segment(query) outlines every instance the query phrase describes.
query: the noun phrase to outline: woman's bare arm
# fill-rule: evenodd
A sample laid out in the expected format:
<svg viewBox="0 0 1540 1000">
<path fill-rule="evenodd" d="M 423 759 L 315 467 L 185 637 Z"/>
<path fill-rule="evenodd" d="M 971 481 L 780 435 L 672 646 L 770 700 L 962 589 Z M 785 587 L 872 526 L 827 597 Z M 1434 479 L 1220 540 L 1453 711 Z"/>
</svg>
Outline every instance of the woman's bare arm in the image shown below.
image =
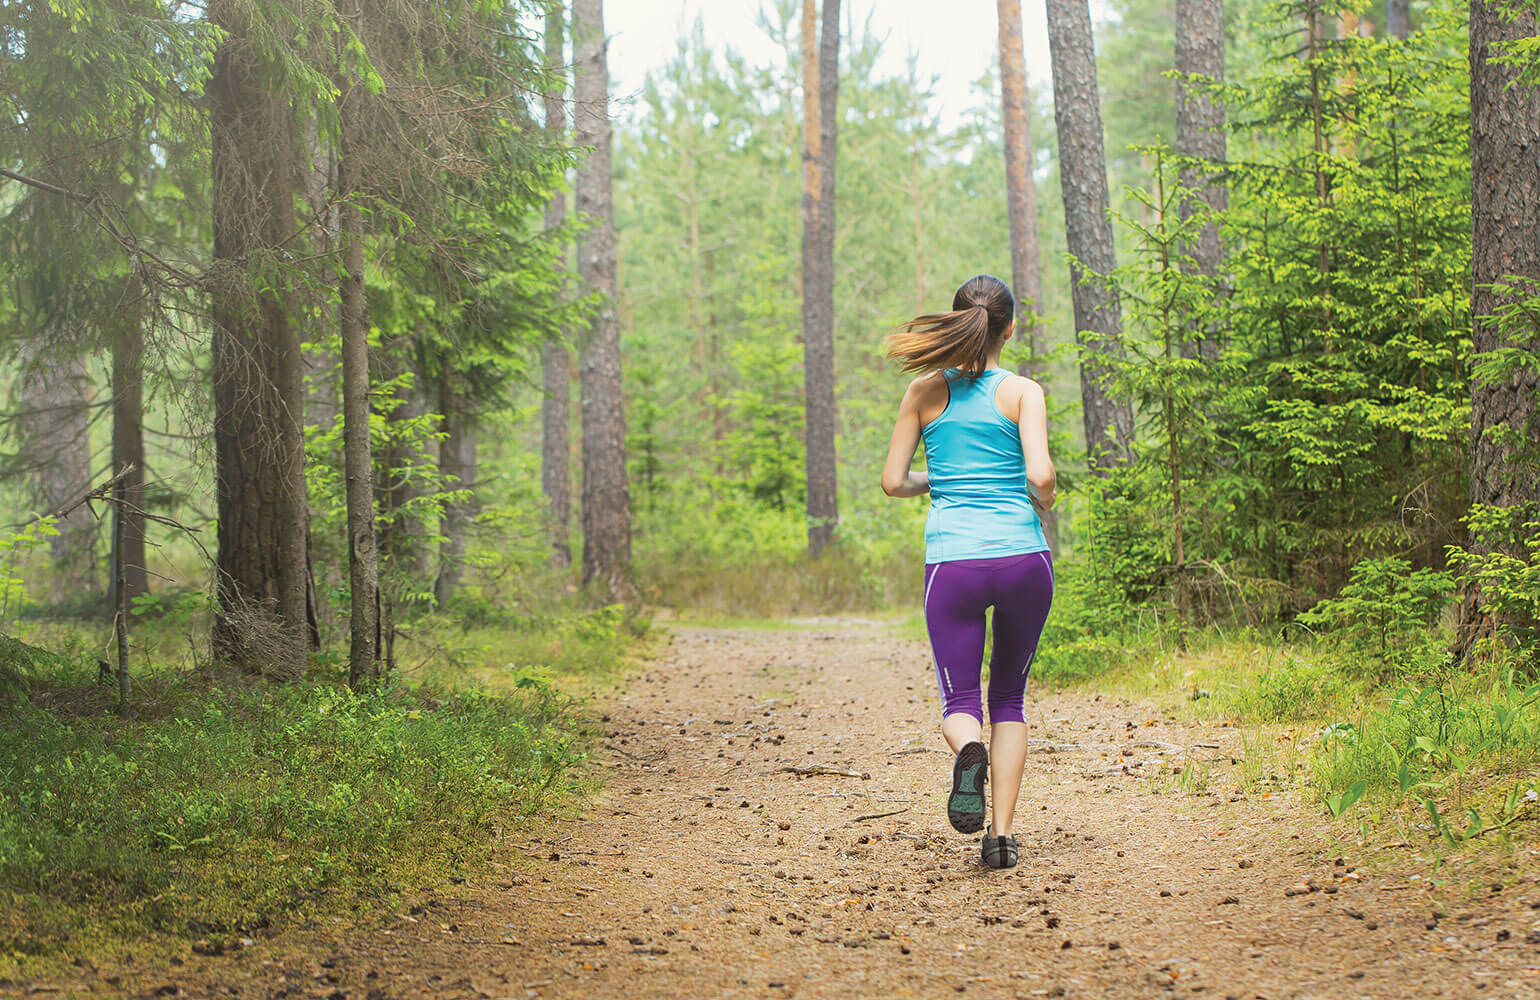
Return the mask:
<svg viewBox="0 0 1540 1000">
<path fill-rule="evenodd" d="M 1040 385 L 1033 380 L 1018 376 L 1015 380 L 1021 384 L 1017 419 L 1026 473 L 1034 503 L 1041 510 L 1045 511 L 1051 508 L 1056 499 L 1056 472 L 1049 453 L 1045 395 Z"/>
<path fill-rule="evenodd" d="M 921 439 L 920 403 L 924 392 L 921 385 L 922 379 L 916 379 L 909 386 L 900 405 L 882 475 L 882 489 L 890 497 L 913 497 L 929 492 L 928 473 L 921 471 L 913 471 L 911 467 L 914 454 Z"/>
</svg>

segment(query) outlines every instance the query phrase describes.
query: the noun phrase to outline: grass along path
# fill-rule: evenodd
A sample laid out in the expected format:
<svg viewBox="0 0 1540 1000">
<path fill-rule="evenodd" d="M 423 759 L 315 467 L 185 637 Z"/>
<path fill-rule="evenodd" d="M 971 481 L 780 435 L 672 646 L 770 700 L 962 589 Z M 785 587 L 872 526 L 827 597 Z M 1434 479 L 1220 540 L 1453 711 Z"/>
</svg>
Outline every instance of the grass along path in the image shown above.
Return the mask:
<svg viewBox="0 0 1540 1000">
<path fill-rule="evenodd" d="M 937 707 L 926 646 L 880 625 L 827 623 L 777 631 L 680 629 L 649 669 L 609 703 L 600 762 L 606 784 L 580 816 L 556 822 L 542 840 L 508 844 L 487 874 L 424 899 L 380 924 L 323 926 L 276 936 L 223 956 L 189 955 L 176 967 L 86 969 L 77 983 L 30 984 L 84 995 L 384 998 L 997 996 L 1134 997 L 1540 997 L 1540 862 L 1520 847 L 1498 881 L 1476 893 L 1428 889 L 1428 866 L 1407 852 L 1349 848 L 1350 824 L 1333 824 L 1295 795 L 1231 791 L 1217 775 L 1243 752 L 1241 733 L 1221 722 L 1181 721 L 1149 702 L 1087 692 L 1033 690 L 1031 752 L 1017 829 L 1023 863 L 1013 872 L 991 872 L 978 864 L 977 841 L 946 826 L 942 800 L 949 762 L 935 729 Z"/>
</svg>

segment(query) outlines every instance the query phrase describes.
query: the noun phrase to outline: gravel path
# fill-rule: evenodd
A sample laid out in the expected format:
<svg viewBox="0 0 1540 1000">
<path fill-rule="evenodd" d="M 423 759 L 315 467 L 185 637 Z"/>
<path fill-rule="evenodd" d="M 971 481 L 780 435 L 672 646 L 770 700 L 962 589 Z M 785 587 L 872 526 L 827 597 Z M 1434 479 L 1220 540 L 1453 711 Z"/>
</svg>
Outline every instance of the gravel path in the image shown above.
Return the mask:
<svg viewBox="0 0 1540 1000">
<path fill-rule="evenodd" d="M 1540 861 L 1524 847 L 1481 893 L 1450 900 L 1422 889 L 1429 866 L 1393 849 L 1370 863 L 1346 846 L 1351 824 L 1330 822 L 1295 795 L 1240 796 L 1219 781 L 1182 783 L 1168 769 L 1242 756 L 1238 731 L 1178 722 L 1151 705 L 1082 692 L 1031 692 L 1032 747 L 1017 827 L 1023 863 L 1008 873 L 982 868 L 975 839 L 951 831 L 942 804 L 950 763 L 937 732 L 937 704 L 926 646 L 867 623 L 810 623 L 792 631 L 678 629 L 662 655 L 608 706 L 601 758 L 606 783 L 581 818 L 555 825 L 544 840 L 511 846 L 496 871 L 371 927 L 301 930 L 222 957 L 193 957 L 173 969 L 121 973 L 117 985 L 131 995 L 354 998 L 857 997 L 1363 997 L 1540 997 Z"/>
</svg>

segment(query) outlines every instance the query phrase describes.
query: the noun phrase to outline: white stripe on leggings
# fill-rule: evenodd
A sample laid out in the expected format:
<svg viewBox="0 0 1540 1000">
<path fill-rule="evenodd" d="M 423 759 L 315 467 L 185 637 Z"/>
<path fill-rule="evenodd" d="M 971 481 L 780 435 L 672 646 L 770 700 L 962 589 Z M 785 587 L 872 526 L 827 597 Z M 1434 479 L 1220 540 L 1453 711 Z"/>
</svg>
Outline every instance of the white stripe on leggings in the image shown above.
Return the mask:
<svg viewBox="0 0 1540 1000">
<path fill-rule="evenodd" d="M 939 663 L 934 644 L 934 637 L 930 632 L 928 618 L 928 601 L 931 590 L 939 573 L 942 564 L 938 563 L 927 582 L 922 601 L 922 608 L 927 620 L 927 631 L 931 649 L 933 662 L 937 677 L 938 688 L 944 695 L 952 690 L 948 671 L 943 679 L 943 671 Z M 946 709 L 943 703 L 943 715 Z"/>
</svg>

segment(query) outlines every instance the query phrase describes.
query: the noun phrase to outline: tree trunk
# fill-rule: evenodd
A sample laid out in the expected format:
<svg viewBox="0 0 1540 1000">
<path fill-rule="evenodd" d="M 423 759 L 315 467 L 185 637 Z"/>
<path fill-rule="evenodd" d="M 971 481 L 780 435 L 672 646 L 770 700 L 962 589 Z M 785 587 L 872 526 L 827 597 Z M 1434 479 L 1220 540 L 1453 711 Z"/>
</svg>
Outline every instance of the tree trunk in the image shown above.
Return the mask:
<svg viewBox="0 0 1540 1000">
<path fill-rule="evenodd" d="M 1017 334 L 1027 353 L 1020 373 L 1041 376 L 1040 357 L 1043 330 L 1041 254 L 1037 230 L 1036 192 L 1033 171 L 1035 160 L 1030 125 L 1030 102 L 1023 51 L 1020 0 L 997 0 L 1007 195 L 1011 248 L 1012 286 L 1017 302 Z"/>
<path fill-rule="evenodd" d="M 474 491 L 477 475 L 476 430 L 470 414 L 466 412 L 465 401 L 454 392 L 450 378 L 446 375 L 441 382 L 439 408 L 443 421 L 442 431 L 444 436 L 440 444 L 440 471 L 448 489 Z M 435 600 L 441 608 L 448 603 L 461 581 L 469 531 L 475 511 L 474 494 L 464 500 L 446 504 L 439 571 L 435 584 Z"/>
<path fill-rule="evenodd" d="M 241 669 L 280 678 L 297 678 L 305 669 L 307 641 L 305 556 L 307 509 L 300 423 L 304 407 L 300 342 L 291 319 L 290 280 L 277 249 L 293 236 L 295 182 L 288 108 L 275 95 L 245 21 L 246 6 L 231 0 L 212 0 L 209 21 L 228 33 L 218 50 L 208 88 L 212 143 L 213 261 L 211 289 L 215 461 L 218 525 L 218 611 L 213 630 L 215 655 Z"/>
<path fill-rule="evenodd" d="M 303 345 L 306 371 L 306 425 L 331 428 L 341 410 L 337 375 L 340 361 L 325 335 L 337 323 L 340 330 L 340 317 L 336 316 L 329 296 L 323 295 L 317 307 L 316 337 Z M 305 149 L 307 160 L 303 173 L 306 204 L 318 221 L 313 230 L 314 252 L 325 257 L 337 245 L 340 225 L 340 207 L 331 197 L 338 187 L 336 150 L 328 145 L 323 145 L 318 123 L 312 119 L 305 126 Z M 322 269 L 316 280 L 329 290 L 337 280 L 330 267 Z"/>
<path fill-rule="evenodd" d="M 1056 125 L 1059 140 L 1061 188 L 1065 209 L 1067 245 L 1072 258 L 1071 273 L 1076 330 L 1080 343 L 1080 377 L 1087 453 L 1093 470 L 1103 470 L 1126 459 L 1132 440 L 1132 414 L 1129 405 L 1110 400 L 1102 384 L 1107 366 L 1095 356 L 1100 353 L 1121 353 L 1122 328 L 1120 302 L 1115 287 L 1095 275 L 1109 275 L 1115 266 L 1096 69 L 1087 0 L 1048 0 L 1046 7 L 1054 88 Z"/>
<path fill-rule="evenodd" d="M 1218 84 L 1224 80 L 1223 0 L 1175 0 L 1175 59 L 1177 74 L 1177 102 L 1176 151 L 1180 156 L 1203 161 L 1208 169 L 1185 165 L 1180 173 L 1180 183 L 1213 212 L 1185 253 L 1190 256 L 1196 273 L 1215 282 L 1223 269 L 1224 255 L 1217 218 L 1228 206 L 1228 190 L 1221 173 L 1226 159 L 1225 106 L 1205 88 L 1204 82 L 1189 82 L 1193 76 Z M 1215 360 L 1222 349 L 1222 329 L 1200 330 L 1197 341 L 1185 336 L 1180 343 L 1182 356 Z M 1183 197 L 1178 207 L 1179 218 L 1185 223 L 1199 210 L 1191 197 Z"/>
<path fill-rule="evenodd" d="M 130 470 L 120 487 L 120 500 L 113 511 L 122 524 L 114 529 L 114 565 L 121 565 L 121 574 L 114 571 L 109 603 L 115 608 L 132 606 L 134 599 L 148 592 L 144 509 L 145 499 L 145 455 L 143 437 L 143 344 L 141 288 L 137 277 L 129 277 L 111 318 L 113 411 L 111 468 L 114 474 L 126 469 Z M 120 575 L 125 592 L 117 593 Z"/>
<path fill-rule="evenodd" d="M 31 499 L 40 514 L 60 509 L 90 488 L 92 476 L 89 440 L 89 380 L 83 359 L 55 344 L 47 332 L 23 344 L 17 398 L 20 469 L 31 483 Z M 52 568 L 50 598 L 56 602 L 75 599 L 95 588 L 92 578 L 95 521 L 89 508 L 82 505 L 56 523 L 58 534 L 49 539 Z"/>
<path fill-rule="evenodd" d="M 824 0 L 820 38 L 815 41 L 814 0 L 804 0 L 802 39 L 804 76 L 803 307 L 807 504 L 810 554 L 817 556 L 832 542 L 838 514 L 835 438 L 836 432 L 833 278 L 839 34 L 839 0 Z"/>
<path fill-rule="evenodd" d="M 135 714 L 132 705 L 132 680 L 131 675 L 128 619 L 131 608 L 129 602 L 128 568 L 124 557 L 128 549 L 126 535 L 127 523 L 128 489 L 126 481 L 120 481 L 113 489 L 113 536 L 112 585 L 109 590 L 114 596 L 114 628 L 117 664 L 116 676 L 119 698 L 118 714 L 124 718 L 133 718 Z"/>
<path fill-rule="evenodd" d="M 1411 32 L 1410 19 L 1410 0 L 1387 0 L 1386 9 L 1386 22 L 1387 30 L 1390 36 L 1403 41 L 1408 38 Z"/>
<path fill-rule="evenodd" d="M 370 436 L 368 321 L 364 271 L 364 228 L 361 208 L 358 202 L 360 181 L 358 117 L 350 102 L 358 99 L 353 86 L 343 82 L 339 110 L 341 126 L 341 148 L 337 166 L 337 194 L 340 204 L 340 236 L 343 255 L 343 272 L 340 278 L 340 340 L 341 348 L 344 469 L 345 473 L 350 596 L 349 684 L 356 690 L 370 686 L 379 676 L 379 568 L 374 516 L 373 461 Z M 357 2 L 338 11 L 346 18 L 359 20 L 361 13 Z"/>
<path fill-rule="evenodd" d="M 1528 12 L 1511 21 L 1504 18 L 1496 4 L 1472 0 L 1470 13 L 1473 233 L 1473 348 L 1478 354 L 1508 347 L 1538 350 L 1540 342 L 1508 339 L 1491 316 L 1511 300 L 1492 290 L 1491 284 L 1516 278 L 1529 284 L 1528 294 L 1540 294 L 1540 159 L 1540 88 L 1516 82 L 1517 69 L 1492 62 L 1494 43 L 1534 36 L 1537 29 L 1536 16 Z M 1472 380 L 1470 499 L 1472 503 L 1513 508 L 1540 503 L 1540 475 L 1520 451 L 1540 447 L 1540 384 L 1532 371 L 1522 370 L 1497 383 Z M 1493 624 L 1480 610 L 1480 594 L 1469 594 L 1462 606 L 1459 646 L 1463 653 Z"/>
<path fill-rule="evenodd" d="M 603 26 L 603 0 L 575 0 L 572 6 L 578 143 L 593 150 L 578 172 L 576 209 L 590 224 L 579 243 L 579 271 L 584 287 L 600 295 L 600 302 L 580 355 L 580 405 L 582 421 L 582 508 L 583 546 L 582 577 L 585 584 L 596 582 L 615 597 L 629 591 L 626 578 L 630 559 L 630 510 L 625 447 L 625 420 L 616 296 L 617 268 L 612 193 L 612 129 L 607 107 L 608 93 L 607 42 Z"/>
<path fill-rule="evenodd" d="M 569 427 L 570 413 L 569 387 L 571 375 L 568 348 L 559 338 L 550 338 L 544 344 L 542 354 L 543 387 L 542 414 L 542 485 L 548 508 L 548 528 L 554 565 L 563 569 L 571 565 L 569 530 L 571 512 L 570 455 Z M 562 6 L 557 4 L 548 12 L 546 20 L 545 55 L 548 71 L 565 73 L 564 16 Z M 562 89 L 545 96 L 545 129 L 548 143 L 559 144 L 565 140 L 566 124 Z M 545 206 L 545 224 L 548 231 L 559 231 L 566 221 L 566 193 L 558 190 Z M 566 259 L 564 240 L 562 260 Z"/>
</svg>

